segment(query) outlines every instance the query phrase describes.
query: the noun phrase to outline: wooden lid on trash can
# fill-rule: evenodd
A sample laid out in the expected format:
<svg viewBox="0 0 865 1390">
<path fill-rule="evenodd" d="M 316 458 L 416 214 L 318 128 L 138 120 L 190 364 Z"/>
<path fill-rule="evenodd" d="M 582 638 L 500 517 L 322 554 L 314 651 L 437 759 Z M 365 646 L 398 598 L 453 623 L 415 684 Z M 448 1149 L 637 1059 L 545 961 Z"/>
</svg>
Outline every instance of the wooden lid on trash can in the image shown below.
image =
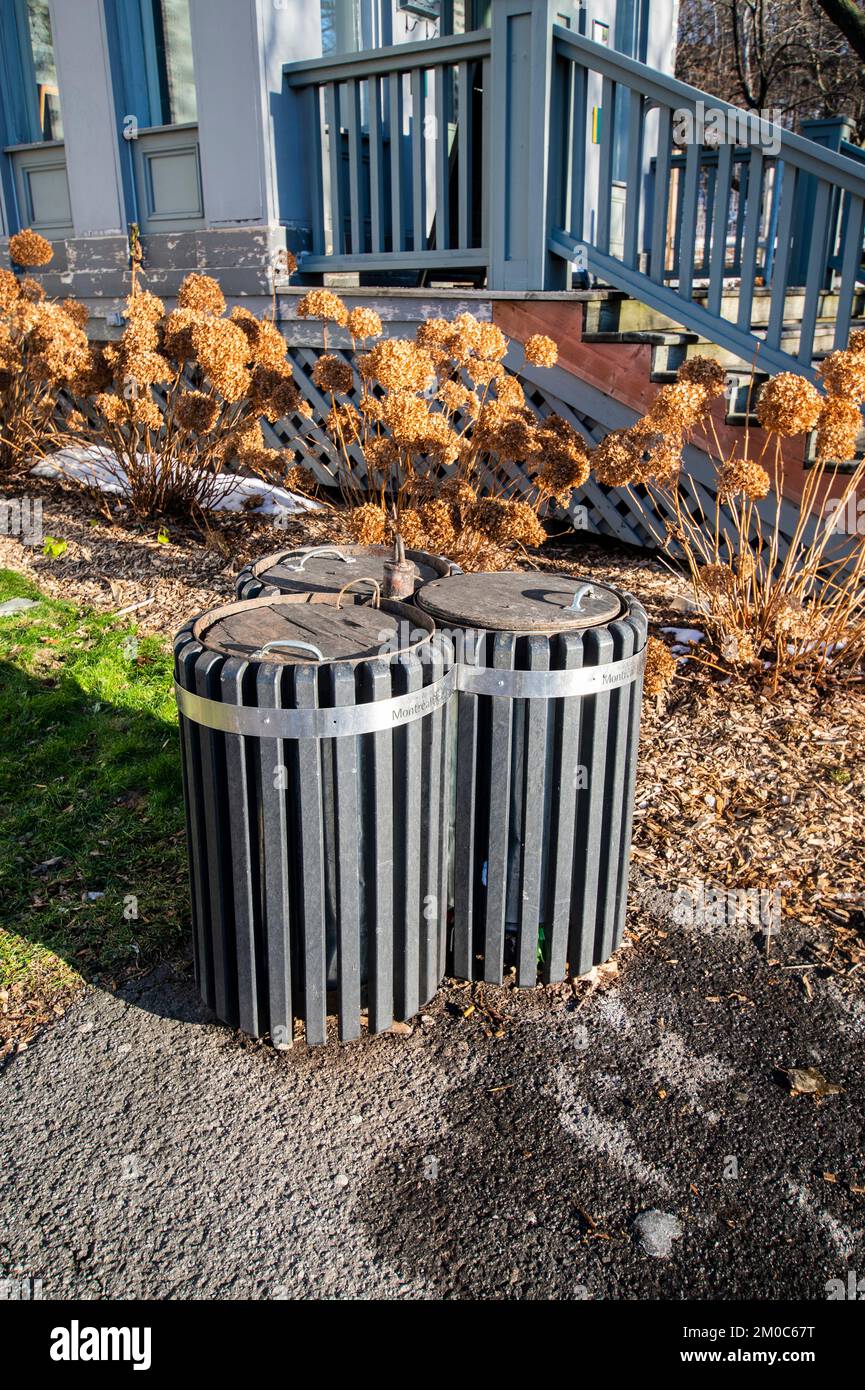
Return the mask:
<svg viewBox="0 0 865 1390">
<path fill-rule="evenodd" d="M 526 572 L 479 572 L 455 575 L 426 583 L 415 595 L 416 604 L 440 623 L 449 623 L 462 627 L 518 633 L 553 633 L 597 626 L 616 619 L 623 611 L 623 602 L 616 592 L 593 581 L 546 573 Z"/>
<path fill-rule="evenodd" d="M 308 593 L 302 596 L 264 595 L 209 611 L 199 618 L 193 628 L 193 637 L 208 649 L 242 660 L 283 664 L 315 664 L 340 661 L 357 662 L 378 658 L 387 660 L 428 643 L 434 629 L 433 621 L 410 606 L 384 599 L 379 608 L 344 595 L 338 607 L 336 595 L 316 595 L 310 603 Z"/>
<path fill-rule="evenodd" d="M 383 586 L 386 562 L 393 560 L 393 547 L 386 545 L 323 545 L 279 552 L 263 557 L 251 566 L 251 574 L 261 582 L 285 592 L 338 592 L 354 576 L 370 577 Z M 419 550 L 406 550 L 406 559 L 414 566 L 416 585 L 441 577 L 449 572 L 448 562 Z"/>
</svg>

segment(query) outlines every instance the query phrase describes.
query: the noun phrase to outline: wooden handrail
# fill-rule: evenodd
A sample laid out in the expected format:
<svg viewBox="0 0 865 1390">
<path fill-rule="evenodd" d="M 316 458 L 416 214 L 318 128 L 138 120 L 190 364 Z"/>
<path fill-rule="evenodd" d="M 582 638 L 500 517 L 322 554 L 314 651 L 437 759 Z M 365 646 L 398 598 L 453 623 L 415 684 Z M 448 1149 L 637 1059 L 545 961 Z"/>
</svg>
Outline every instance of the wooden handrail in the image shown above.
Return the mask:
<svg viewBox="0 0 865 1390">
<path fill-rule="evenodd" d="M 412 43 L 394 45 L 364 52 L 329 56 L 314 60 L 285 64 L 282 71 L 291 87 L 301 88 L 345 81 L 351 78 L 360 79 L 429 68 L 443 64 L 454 64 L 488 57 L 490 52 L 490 36 L 488 30 L 479 30 L 473 35 L 458 35 Z"/>
</svg>

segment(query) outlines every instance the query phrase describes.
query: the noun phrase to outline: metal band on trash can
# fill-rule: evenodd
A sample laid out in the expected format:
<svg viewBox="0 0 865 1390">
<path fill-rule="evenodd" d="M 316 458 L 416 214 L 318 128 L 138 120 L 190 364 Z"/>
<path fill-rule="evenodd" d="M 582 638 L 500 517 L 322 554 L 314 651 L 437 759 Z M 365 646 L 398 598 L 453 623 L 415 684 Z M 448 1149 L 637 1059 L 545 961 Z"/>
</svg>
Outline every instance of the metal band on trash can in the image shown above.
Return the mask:
<svg viewBox="0 0 865 1390">
<path fill-rule="evenodd" d="M 175 693 L 180 713 L 193 722 L 221 732 L 254 738 L 307 739 L 355 736 L 403 726 L 411 721 L 425 717 L 438 709 L 451 697 L 457 685 L 453 669 L 438 681 L 413 692 L 383 700 L 360 705 L 326 708 L 280 709 L 234 705 L 200 696 L 183 688 L 175 680 Z"/>
<path fill-rule="evenodd" d="M 552 699 L 588 695 L 620 687 L 639 679 L 646 661 L 646 647 L 638 653 L 618 661 L 591 667 L 563 670 L 501 670 L 462 664 L 457 667 L 457 690 L 469 694 L 517 699 Z"/>
<path fill-rule="evenodd" d="M 335 708 L 299 709 L 271 709 L 233 705 L 202 697 L 174 683 L 178 709 L 187 718 L 200 725 L 226 733 L 255 737 L 291 739 L 355 736 L 397 727 L 434 712 L 457 690 L 468 694 L 516 699 L 553 699 L 589 695 L 625 685 L 639 678 L 645 664 L 646 648 L 639 653 L 620 661 L 594 667 L 557 671 L 505 671 L 462 665 L 452 668 L 443 678 L 419 691 L 362 705 Z"/>
</svg>

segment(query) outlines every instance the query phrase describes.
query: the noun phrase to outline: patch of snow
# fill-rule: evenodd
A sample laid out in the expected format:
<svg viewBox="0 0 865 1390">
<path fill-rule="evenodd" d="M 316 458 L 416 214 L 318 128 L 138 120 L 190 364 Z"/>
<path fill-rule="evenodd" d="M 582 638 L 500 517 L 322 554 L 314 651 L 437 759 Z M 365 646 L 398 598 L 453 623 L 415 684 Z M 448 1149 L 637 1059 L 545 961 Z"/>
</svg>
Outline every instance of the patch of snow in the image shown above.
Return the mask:
<svg viewBox="0 0 865 1390">
<path fill-rule="evenodd" d="M 211 509 L 235 512 L 248 511 L 258 514 L 283 515 L 321 509 L 321 504 L 313 499 L 302 496 L 279 486 L 241 475 L 223 474 L 214 479 L 207 474 L 208 486 L 213 498 Z M 88 448 L 70 447 L 57 451 L 35 465 L 30 471 L 33 476 L 47 478 L 66 477 L 107 494 L 123 497 L 129 492 L 127 474 L 121 462 L 111 450 L 97 446 Z M 248 500 L 253 498 L 260 499 L 253 505 Z"/>
</svg>

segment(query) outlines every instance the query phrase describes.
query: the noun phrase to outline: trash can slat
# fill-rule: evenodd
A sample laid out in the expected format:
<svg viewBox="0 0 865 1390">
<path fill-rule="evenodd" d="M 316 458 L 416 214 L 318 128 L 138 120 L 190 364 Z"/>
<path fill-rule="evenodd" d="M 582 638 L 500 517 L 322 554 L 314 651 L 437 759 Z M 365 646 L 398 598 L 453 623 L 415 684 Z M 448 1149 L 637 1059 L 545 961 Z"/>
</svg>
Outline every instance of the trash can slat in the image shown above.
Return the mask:
<svg viewBox="0 0 865 1390">
<path fill-rule="evenodd" d="M 545 983 L 560 982 L 566 974 L 574 863 L 574 837 L 578 801 L 582 793 L 579 788 L 579 752 L 583 701 L 576 696 L 555 700 L 552 770 L 554 781 L 552 792 L 553 813 L 550 838 L 551 846 L 548 868 L 548 911 L 545 926 L 545 945 L 542 974 Z M 554 641 L 554 666 L 559 669 L 580 669 L 583 659 L 582 634 L 569 632 L 558 634 Z"/>
<path fill-rule="evenodd" d="M 541 877 L 545 800 L 547 719 L 549 702 L 537 699 L 514 702 L 523 706 L 521 713 L 524 721 L 524 766 L 522 796 L 521 892 L 519 906 L 518 969 L 518 984 L 525 986 L 536 984 L 538 968 L 538 944 L 542 887 Z M 550 645 L 547 637 L 533 635 L 525 639 L 528 652 L 528 667 L 532 670 L 547 670 L 550 666 Z"/>
<path fill-rule="evenodd" d="M 358 820 L 358 740 L 354 738 L 339 738 L 332 741 L 335 779 L 335 843 L 333 847 L 337 873 L 337 973 L 339 1036 L 344 1042 L 360 1037 L 360 870 Z M 332 667 L 332 700 L 335 707 L 355 704 L 354 670 L 342 662 Z"/>
<path fill-rule="evenodd" d="M 504 958 L 510 798 L 506 795 L 490 798 L 486 844 L 486 880 L 484 900 L 484 980 L 492 982 L 501 981 Z M 490 736 L 489 763 L 492 779 L 502 777 L 502 786 L 507 785 L 511 756 L 513 717 L 512 701 L 490 697 Z M 514 634 L 497 632 L 492 636 L 490 664 L 494 670 L 513 670 L 516 641 Z"/>
<path fill-rule="evenodd" d="M 213 937 L 214 1008 L 221 1018 L 237 1027 L 237 987 L 233 903 L 231 888 L 231 851 L 224 792 L 226 782 L 224 736 L 214 731 L 202 728 L 199 735 L 204 796 L 206 849 L 211 929 Z M 224 660 L 221 654 L 204 650 L 196 663 L 195 684 L 197 693 L 207 698 L 219 699 L 221 689 L 220 675 Z"/>
<path fill-rule="evenodd" d="M 269 1030 L 277 1047 L 289 1047 L 293 1041 L 294 1029 L 292 1006 L 292 963 L 288 928 L 292 907 L 288 859 L 289 821 L 287 802 L 290 792 L 288 759 L 291 751 L 284 740 L 261 740 L 258 745 L 261 797 L 261 827 L 263 858 L 262 886 L 264 901 L 264 929 L 267 943 Z M 263 708 L 282 708 L 282 692 L 283 668 L 275 665 L 262 665 L 258 672 L 256 685 L 257 703 Z"/>
<path fill-rule="evenodd" d="M 370 793 L 372 802 L 368 811 L 368 822 L 373 842 L 373 851 L 370 855 L 371 879 L 368 890 L 368 1006 L 370 1031 L 380 1032 L 391 1027 L 394 1020 L 394 997 L 393 980 L 394 892 L 393 735 L 389 729 L 366 735 L 370 746 Z M 362 669 L 362 691 L 366 699 L 390 699 L 392 688 L 391 669 L 383 662 L 369 662 Z"/>
<path fill-rule="evenodd" d="M 297 752 L 296 820 L 295 831 L 299 838 L 302 869 L 302 898 L 301 903 L 304 1016 L 307 1041 L 315 1045 L 326 1041 L 326 937 L 321 750 L 318 740 L 298 740 Z M 294 703 L 297 708 L 315 708 L 318 702 L 317 671 L 315 667 L 297 667 L 294 671 Z"/>
</svg>

